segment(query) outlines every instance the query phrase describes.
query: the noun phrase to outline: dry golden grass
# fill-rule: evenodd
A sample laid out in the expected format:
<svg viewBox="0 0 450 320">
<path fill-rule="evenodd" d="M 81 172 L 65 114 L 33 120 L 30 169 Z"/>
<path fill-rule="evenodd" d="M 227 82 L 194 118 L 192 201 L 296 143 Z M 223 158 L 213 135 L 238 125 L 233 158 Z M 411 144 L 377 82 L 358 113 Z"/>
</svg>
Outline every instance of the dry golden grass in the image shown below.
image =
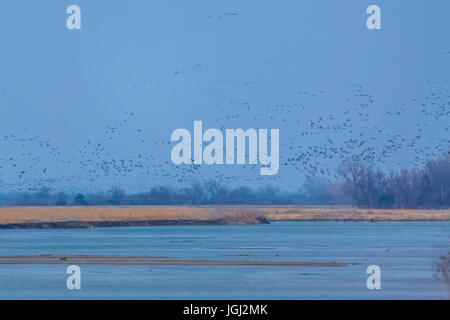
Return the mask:
<svg viewBox="0 0 450 320">
<path fill-rule="evenodd" d="M 349 207 L 305 207 L 283 206 L 142 206 L 120 207 L 116 206 L 110 207 L 80 207 L 0 207 L 0 224 L 39 222 L 54 222 L 77 221 L 91 222 L 106 221 L 138 221 L 179 220 L 212 221 L 220 219 L 229 224 L 259 224 L 258 218 L 263 217 L 273 221 L 282 221 L 299 220 L 303 221 L 318 220 L 354 220 L 377 221 L 405 221 L 409 220 L 438 221 L 450 221 L 450 210 L 392 210 L 370 209 L 366 210 Z"/>
<path fill-rule="evenodd" d="M 0 224 L 39 222 L 54 222 L 77 221 L 91 222 L 106 221 L 145 221 L 168 220 L 183 220 L 210 221 L 220 219 L 230 224 L 238 224 L 240 223 L 253 224 L 259 223 L 257 218 L 263 215 L 253 208 L 226 207 L 208 207 L 204 206 L 200 207 L 184 206 L 132 206 L 128 207 L 108 206 L 77 206 L 69 207 L 63 206 L 59 207 L 55 206 L 53 207 L 6 207 L 0 208 Z"/>
<path fill-rule="evenodd" d="M 450 210 L 423 210 L 401 209 L 361 209 L 350 207 L 268 207 L 259 209 L 267 219 L 275 221 L 304 220 L 304 221 L 325 220 L 347 220 L 370 221 L 407 221 L 411 220 L 430 221 L 450 221 Z"/>
</svg>

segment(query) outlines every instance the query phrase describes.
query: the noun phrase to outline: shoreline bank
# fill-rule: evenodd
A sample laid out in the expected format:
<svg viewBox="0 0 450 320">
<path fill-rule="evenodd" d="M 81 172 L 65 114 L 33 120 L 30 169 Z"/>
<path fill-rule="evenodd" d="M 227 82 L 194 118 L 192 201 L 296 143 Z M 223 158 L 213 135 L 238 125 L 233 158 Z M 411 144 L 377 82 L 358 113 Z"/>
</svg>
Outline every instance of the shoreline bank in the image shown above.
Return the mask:
<svg viewBox="0 0 450 320">
<path fill-rule="evenodd" d="M 61 264 L 92 265 L 171 265 L 175 266 L 179 265 L 188 266 L 291 266 L 328 267 L 341 267 L 353 265 L 357 263 L 341 262 L 334 261 L 328 262 L 292 261 L 231 260 L 211 260 L 201 259 L 197 260 L 172 258 L 166 257 L 140 256 L 102 255 L 60 255 L 46 254 L 44 255 L 16 256 L 0 256 L 0 265 L 9 265 L 13 264 L 28 265 L 44 264 L 45 265 Z"/>
<path fill-rule="evenodd" d="M 386 221 L 450 221 L 450 210 L 419 210 L 397 209 L 361 209 L 350 207 L 306 207 L 284 206 L 141 206 L 119 207 L 115 206 L 107 207 L 64 207 L 0 207 L 0 229 L 55 229 L 78 228 L 91 228 L 141 226 L 197 225 L 250 225 L 267 224 L 273 221 Z"/>
</svg>

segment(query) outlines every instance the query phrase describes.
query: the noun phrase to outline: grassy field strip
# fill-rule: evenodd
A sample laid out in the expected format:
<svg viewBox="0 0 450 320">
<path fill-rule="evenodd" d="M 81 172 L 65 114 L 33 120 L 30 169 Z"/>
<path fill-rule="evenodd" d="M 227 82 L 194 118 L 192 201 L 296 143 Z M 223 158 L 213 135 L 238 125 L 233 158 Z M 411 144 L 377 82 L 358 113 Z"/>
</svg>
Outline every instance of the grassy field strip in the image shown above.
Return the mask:
<svg viewBox="0 0 450 320">
<path fill-rule="evenodd" d="M 106 207 L 84 206 L 62 207 L 52 206 L 50 207 L 0 207 L 0 225 L 30 223 L 79 221 L 84 222 L 96 222 L 109 221 L 113 222 L 124 221 L 153 221 L 157 222 L 172 221 L 186 221 L 213 222 L 217 224 L 260 224 L 266 220 L 275 221 L 307 221 L 338 220 L 361 221 L 406 221 L 410 220 L 431 221 L 450 221 L 450 210 L 418 210 L 396 209 L 359 209 L 351 207 L 306 207 L 284 206 L 136 206 L 124 207 L 114 206 Z"/>
</svg>

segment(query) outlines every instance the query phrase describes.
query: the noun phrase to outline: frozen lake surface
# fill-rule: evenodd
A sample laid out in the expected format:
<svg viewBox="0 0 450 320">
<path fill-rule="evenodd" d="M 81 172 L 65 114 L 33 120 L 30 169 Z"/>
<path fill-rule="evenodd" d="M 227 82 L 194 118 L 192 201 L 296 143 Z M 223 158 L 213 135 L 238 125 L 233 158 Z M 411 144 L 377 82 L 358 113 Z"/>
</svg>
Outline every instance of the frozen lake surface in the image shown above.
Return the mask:
<svg viewBox="0 0 450 320">
<path fill-rule="evenodd" d="M 81 265 L 81 290 L 67 290 L 66 285 L 66 265 L 0 265 L 0 299 L 362 299 L 448 299 L 448 289 L 435 272 L 437 259 L 450 250 L 450 222 L 275 222 L 268 225 L 242 226 L 171 226 L 46 230 L 0 230 L 0 255 L 78 254 L 97 255 L 138 255 L 161 256 L 184 259 L 280 261 L 335 262 L 349 262 L 357 264 L 343 267 L 273 266 L 158 266 Z M 370 265 L 378 265 L 381 269 L 381 290 L 367 290 L 366 285 L 366 268 Z"/>
</svg>

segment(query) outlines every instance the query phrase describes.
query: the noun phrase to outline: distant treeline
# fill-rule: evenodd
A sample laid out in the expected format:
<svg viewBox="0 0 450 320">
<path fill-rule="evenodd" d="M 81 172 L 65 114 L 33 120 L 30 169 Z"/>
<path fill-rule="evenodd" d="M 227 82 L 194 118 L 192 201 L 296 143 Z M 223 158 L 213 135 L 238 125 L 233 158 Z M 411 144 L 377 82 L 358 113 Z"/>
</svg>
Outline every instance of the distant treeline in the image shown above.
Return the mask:
<svg viewBox="0 0 450 320">
<path fill-rule="evenodd" d="M 49 188 L 44 188 L 37 192 L 29 193 L 0 194 L 0 204 L 8 206 L 57 206 L 76 205 L 84 206 L 93 205 L 167 205 L 174 204 L 183 205 L 279 205 L 355 205 L 361 208 L 450 208 L 450 163 L 449 155 L 437 159 L 428 161 L 420 168 L 385 172 L 378 169 L 371 163 L 357 157 L 348 158 L 339 167 L 336 172 L 337 180 L 332 182 L 320 177 L 310 179 L 302 184 L 298 191 L 288 192 L 269 186 L 258 188 L 251 188 L 244 186 L 230 188 L 225 186 L 221 181 L 211 179 L 203 182 L 195 181 L 189 187 L 177 188 L 169 186 L 160 186 L 152 188 L 146 192 L 128 194 L 121 187 L 113 187 L 104 192 L 68 194 L 61 192 L 53 192 Z"/>
</svg>

